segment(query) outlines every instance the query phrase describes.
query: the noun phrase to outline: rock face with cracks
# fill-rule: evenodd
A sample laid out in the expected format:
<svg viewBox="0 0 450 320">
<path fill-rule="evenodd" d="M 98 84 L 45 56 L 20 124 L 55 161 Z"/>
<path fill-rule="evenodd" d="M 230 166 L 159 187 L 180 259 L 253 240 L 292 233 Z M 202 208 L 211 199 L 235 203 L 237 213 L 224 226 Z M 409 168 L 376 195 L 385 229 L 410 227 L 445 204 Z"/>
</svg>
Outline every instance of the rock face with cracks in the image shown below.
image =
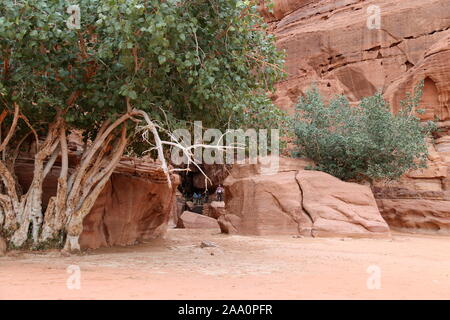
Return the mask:
<svg viewBox="0 0 450 320">
<path fill-rule="evenodd" d="M 445 234 L 449 234 L 450 188 L 450 0 L 275 0 L 273 10 L 268 9 L 265 1 L 260 1 L 260 10 L 276 36 L 278 48 L 286 50 L 286 79 L 278 84 L 273 99 L 280 108 L 292 113 L 298 100 L 314 83 L 327 100 L 337 94 L 345 94 L 353 104 L 365 97 L 381 91 L 390 103 L 393 112 L 397 112 L 406 92 L 411 92 L 420 80 L 424 81 L 423 97 L 419 107 L 426 112 L 418 115 L 423 121 L 436 119 L 439 130 L 429 142 L 428 168 L 408 173 L 397 182 L 386 184 L 375 183 L 374 191 L 381 213 L 391 227 L 408 231 Z M 379 27 L 375 26 L 377 10 L 380 14 Z"/>
<path fill-rule="evenodd" d="M 277 40 L 277 47 L 286 50 L 286 64 L 287 78 L 278 84 L 274 100 L 282 108 L 292 112 L 298 99 L 314 82 L 324 95 L 330 97 L 336 94 L 344 94 L 355 102 L 366 96 L 375 94 L 379 89 L 386 93 L 391 85 L 404 86 L 396 83 L 408 73 L 429 76 L 429 87 L 425 95 L 428 103 L 434 104 L 431 108 L 438 107 L 437 112 L 444 112 L 449 102 L 449 79 L 444 75 L 448 73 L 449 61 L 444 57 L 443 46 L 447 46 L 444 39 L 450 34 L 450 3 L 446 0 L 410 0 L 406 1 L 386 0 L 275 0 L 273 14 L 262 4 L 261 11 L 268 21 Z M 373 26 L 375 11 L 379 8 L 380 18 L 380 26 Z M 424 59 L 428 61 L 425 66 Z"/>
<path fill-rule="evenodd" d="M 180 218 L 181 219 L 183 228 L 190 229 L 215 229 L 219 232 L 219 226 L 216 220 L 216 219 L 209 217 L 196 213 L 188 211 L 184 211 Z"/>
<path fill-rule="evenodd" d="M 277 234 L 327 237 L 332 236 L 359 237 L 390 237 L 390 231 L 388 226 L 380 214 L 375 199 L 369 186 L 345 182 L 323 172 L 304 170 L 305 160 L 282 159 L 278 172 L 271 172 L 260 170 L 261 174 L 254 174 L 258 165 L 236 165 L 231 172 L 230 176 L 225 180 L 226 200 L 226 213 L 220 216 L 218 221 L 222 231 L 228 233 L 236 233 L 246 235 L 272 235 Z"/>
</svg>

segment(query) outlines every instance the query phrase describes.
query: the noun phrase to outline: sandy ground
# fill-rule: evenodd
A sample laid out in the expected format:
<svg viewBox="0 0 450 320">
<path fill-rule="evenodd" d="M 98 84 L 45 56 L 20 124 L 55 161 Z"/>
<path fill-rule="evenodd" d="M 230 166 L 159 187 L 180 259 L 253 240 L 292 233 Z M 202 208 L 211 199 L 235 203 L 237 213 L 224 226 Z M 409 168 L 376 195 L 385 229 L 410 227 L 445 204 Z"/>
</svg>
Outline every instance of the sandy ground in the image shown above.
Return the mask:
<svg viewBox="0 0 450 320">
<path fill-rule="evenodd" d="M 33 253 L 13 253 L 0 258 L 0 299 L 450 299 L 450 238 L 446 237 L 400 234 L 396 232 L 391 239 L 320 239 L 287 237 L 252 237 L 224 235 L 208 230 L 192 230 L 174 229 L 164 239 L 131 247 L 102 249 L 65 257 L 58 252 Z M 218 244 L 213 248 L 200 248 L 199 244 L 204 240 Z M 77 289 L 76 275 L 79 274 L 79 289 Z"/>
</svg>

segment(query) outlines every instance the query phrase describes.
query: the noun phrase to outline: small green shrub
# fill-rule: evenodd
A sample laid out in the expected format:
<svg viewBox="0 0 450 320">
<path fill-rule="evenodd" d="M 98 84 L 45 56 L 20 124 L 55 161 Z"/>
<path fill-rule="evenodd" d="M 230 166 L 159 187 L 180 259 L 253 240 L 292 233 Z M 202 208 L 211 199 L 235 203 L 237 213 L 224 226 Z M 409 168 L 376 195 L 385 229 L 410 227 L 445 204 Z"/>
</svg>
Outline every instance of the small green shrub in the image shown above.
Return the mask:
<svg viewBox="0 0 450 320">
<path fill-rule="evenodd" d="M 389 105 L 384 99 L 381 93 L 363 99 L 358 106 L 353 107 L 343 95 L 332 99 L 327 105 L 323 100 L 317 88 L 313 87 L 299 100 L 294 127 L 298 149 L 295 155 L 309 158 L 314 161 L 316 165 L 314 169 L 326 172 L 344 180 L 379 180 L 383 179 L 392 180 L 397 179 L 409 170 L 426 167 L 426 160 L 428 153 L 426 143 L 426 137 L 435 129 L 435 125 L 432 121 L 424 123 L 415 115 L 422 94 L 423 82 L 415 88 L 413 95 L 409 94 L 401 104 L 401 110 L 396 114 L 391 113 Z"/>
</svg>

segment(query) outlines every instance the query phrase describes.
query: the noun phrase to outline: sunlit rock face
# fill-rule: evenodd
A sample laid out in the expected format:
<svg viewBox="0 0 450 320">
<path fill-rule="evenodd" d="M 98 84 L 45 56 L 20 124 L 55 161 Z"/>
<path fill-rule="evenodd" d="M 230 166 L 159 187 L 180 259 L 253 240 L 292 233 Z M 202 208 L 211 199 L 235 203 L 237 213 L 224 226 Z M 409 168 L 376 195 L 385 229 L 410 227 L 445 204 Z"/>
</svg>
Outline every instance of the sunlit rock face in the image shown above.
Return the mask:
<svg viewBox="0 0 450 320">
<path fill-rule="evenodd" d="M 450 179 L 448 173 L 450 165 L 450 2 L 446 0 L 411 0 L 405 1 L 387 0 L 275 0 L 272 12 L 260 1 L 260 10 L 276 36 L 278 47 L 287 51 L 286 64 L 287 78 L 278 84 L 273 99 L 279 107 L 293 114 L 297 100 L 314 83 L 327 99 L 337 94 L 345 94 L 354 104 L 364 97 L 381 91 L 391 104 L 393 112 L 397 112 L 406 92 L 411 92 L 420 80 L 424 80 L 424 90 L 420 107 L 426 112 L 418 116 L 423 120 L 437 119 L 439 128 L 434 138 L 429 144 L 429 168 L 406 174 L 399 182 L 375 185 L 374 190 L 381 212 L 391 227 L 412 231 L 449 234 L 450 215 Z M 380 27 L 374 26 L 374 16 L 379 8 L 380 15 Z"/>
<path fill-rule="evenodd" d="M 420 65 L 424 59 L 444 49 L 445 41 L 440 45 L 436 45 L 449 34 L 450 3 L 445 0 L 414 0 L 406 1 L 384 0 L 372 1 L 350 0 L 275 0 L 273 14 L 261 4 L 262 12 L 271 26 L 271 30 L 276 34 L 278 47 L 285 50 L 287 55 L 286 63 L 287 79 L 279 84 L 275 100 L 281 108 L 292 111 L 299 96 L 314 82 L 328 96 L 341 93 L 346 94 L 351 100 L 356 101 L 379 90 L 386 92 L 388 87 L 416 66 Z M 425 102 L 435 104 L 438 100 L 441 106 L 448 104 L 447 81 L 444 76 L 437 75 L 435 71 L 448 68 L 448 62 L 442 57 L 435 57 L 429 63 L 432 69 L 426 89 Z M 378 6 L 381 18 L 379 30 L 373 24 L 374 5 Z M 442 67 L 431 66 L 440 62 L 446 62 Z M 429 98 L 437 92 L 440 98 Z"/>
<path fill-rule="evenodd" d="M 167 182 L 166 177 L 159 164 L 143 160 L 123 158 L 88 215 L 83 222 L 83 232 L 80 238 L 80 245 L 85 248 L 94 248 L 110 246 L 121 246 L 130 245 L 164 236 L 167 229 L 170 216 L 176 197 L 176 190 L 180 181 L 177 175 L 172 175 L 172 187 L 170 188 Z"/>
<path fill-rule="evenodd" d="M 376 201 L 369 186 L 355 183 L 344 182 L 326 173 L 304 169 L 307 164 L 303 159 L 287 159 L 281 158 L 278 172 L 266 172 L 261 170 L 261 165 L 235 165 L 225 181 L 225 212 L 219 216 L 218 221 L 222 231 L 226 233 L 248 235 L 291 235 L 321 237 L 362 237 L 369 238 L 390 237 L 390 231 L 388 226 L 379 212 Z"/>
</svg>

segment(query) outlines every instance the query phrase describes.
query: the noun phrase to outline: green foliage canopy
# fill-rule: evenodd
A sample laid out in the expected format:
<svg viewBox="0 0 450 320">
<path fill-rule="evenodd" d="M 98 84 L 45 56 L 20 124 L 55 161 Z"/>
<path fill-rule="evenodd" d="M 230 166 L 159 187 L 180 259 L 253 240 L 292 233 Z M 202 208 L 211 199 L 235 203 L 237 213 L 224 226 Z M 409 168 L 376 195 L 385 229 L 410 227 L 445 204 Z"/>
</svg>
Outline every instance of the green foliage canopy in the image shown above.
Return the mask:
<svg viewBox="0 0 450 320">
<path fill-rule="evenodd" d="M 180 126 L 194 120 L 202 120 L 204 125 L 215 128 L 276 126 L 283 115 L 272 103 L 267 94 L 273 90 L 273 84 L 281 78 L 280 66 L 283 62 L 283 54 L 275 49 L 273 36 L 267 34 L 264 22 L 257 13 L 255 4 L 238 0 L 104 0 L 81 0 L 74 2 L 81 8 L 81 29 L 71 31 L 66 25 L 69 15 L 66 11 L 70 3 L 64 0 L 3 0 L 0 9 L 0 105 L 12 110 L 12 102 L 19 103 L 22 112 L 35 125 L 45 128 L 53 119 L 58 109 L 71 127 L 85 130 L 87 134 L 95 134 L 105 119 L 114 120 L 127 110 L 126 97 L 133 107 L 147 112 L 156 120 L 173 127 Z"/>
</svg>

